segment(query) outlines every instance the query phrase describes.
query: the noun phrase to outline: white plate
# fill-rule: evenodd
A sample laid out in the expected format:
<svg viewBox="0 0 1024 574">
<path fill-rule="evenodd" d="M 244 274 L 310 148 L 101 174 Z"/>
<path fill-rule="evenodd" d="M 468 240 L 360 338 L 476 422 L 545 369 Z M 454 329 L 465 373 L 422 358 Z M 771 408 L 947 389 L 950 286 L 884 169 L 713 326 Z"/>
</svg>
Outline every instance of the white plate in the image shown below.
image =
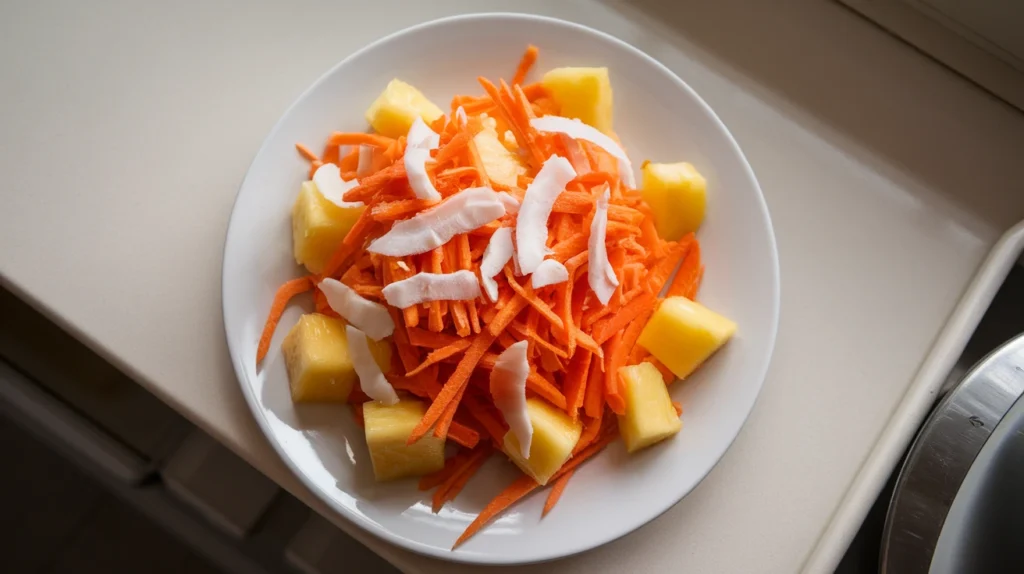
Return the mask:
<svg viewBox="0 0 1024 574">
<path fill-rule="evenodd" d="M 587 550 L 626 534 L 659 515 L 685 496 L 713 467 L 739 432 L 759 393 L 774 345 L 779 305 L 779 275 L 774 238 L 767 209 L 752 170 L 726 128 L 694 91 L 660 63 L 617 39 L 579 25 L 542 17 L 513 14 L 486 14 L 443 19 L 418 26 L 377 41 L 338 64 L 301 96 L 273 129 L 254 160 L 238 194 L 226 240 L 223 275 L 223 301 L 226 330 L 233 363 L 255 417 L 277 451 L 304 483 L 340 514 L 366 530 L 410 550 L 450 560 L 480 563 L 522 563 L 556 558 Z M 262 370 L 254 369 L 256 344 L 275 288 L 302 273 L 291 256 L 290 208 L 308 168 L 292 146 L 299 141 L 317 148 L 332 130 L 361 131 L 368 129 L 362 113 L 392 77 L 409 81 L 444 108 L 455 93 L 481 93 L 475 77 L 509 77 L 528 42 L 541 48 L 537 71 L 559 66 L 608 66 L 615 95 L 615 127 L 637 167 L 643 159 L 668 162 L 689 160 L 708 178 L 708 215 L 699 235 L 707 268 L 700 301 L 739 322 L 738 335 L 690 380 L 672 386 L 672 396 L 684 406 L 683 431 L 673 439 L 629 457 L 619 441 L 577 472 L 556 509 L 541 521 L 544 493 L 523 501 L 454 552 L 448 549 L 487 501 L 517 475 L 510 463 L 493 459 L 458 498 L 436 515 L 430 512 L 429 495 L 417 491 L 415 480 L 375 484 L 362 433 L 344 405 L 292 405 L 279 344 L 303 309 L 294 304 L 284 316 Z"/>
</svg>

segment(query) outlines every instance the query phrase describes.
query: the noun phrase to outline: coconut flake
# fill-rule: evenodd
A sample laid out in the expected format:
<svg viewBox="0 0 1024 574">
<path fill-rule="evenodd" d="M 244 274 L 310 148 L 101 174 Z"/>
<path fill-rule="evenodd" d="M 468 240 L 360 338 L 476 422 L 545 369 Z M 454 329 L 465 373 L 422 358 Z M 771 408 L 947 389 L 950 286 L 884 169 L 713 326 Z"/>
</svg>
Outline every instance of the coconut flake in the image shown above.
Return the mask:
<svg viewBox="0 0 1024 574">
<path fill-rule="evenodd" d="M 358 179 L 346 181 L 342 179 L 339 167 L 332 163 L 326 163 L 317 169 L 313 176 L 312 180 L 320 194 L 329 201 L 340 207 L 347 208 L 363 207 L 363 202 L 344 202 L 343 197 L 346 192 L 358 186 Z"/>
<path fill-rule="evenodd" d="M 372 170 L 373 154 L 373 147 L 362 143 L 359 148 L 358 162 L 356 172 L 357 177 L 364 177 L 370 174 Z"/>
<path fill-rule="evenodd" d="M 490 376 L 490 391 L 495 405 L 503 416 L 520 445 L 520 453 L 525 460 L 529 458 L 531 448 L 533 429 L 526 406 L 526 381 L 531 369 L 527 357 L 528 342 L 524 340 L 510 346 L 502 352 L 496 360 Z"/>
<path fill-rule="evenodd" d="M 499 199 L 505 207 L 506 213 L 513 214 L 517 214 L 520 208 L 520 202 L 513 196 L 507 192 L 502 191 L 497 193 Z"/>
<path fill-rule="evenodd" d="M 413 123 L 407 135 L 407 146 L 403 160 L 410 186 L 416 196 L 421 199 L 439 200 L 441 197 L 427 174 L 426 164 L 430 157 L 430 150 L 436 149 L 439 144 L 439 135 L 429 128 L 419 116 Z"/>
<path fill-rule="evenodd" d="M 630 160 L 621 146 L 610 137 L 599 130 L 578 120 L 557 116 L 545 116 L 540 118 L 535 118 L 530 120 L 531 127 L 542 132 L 563 133 L 572 138 L 585 140 L 597 145 L 618 159 L 619 175 L 625 185 L 630 188 L 636 188 L 635 178 Z"/>
<path fill-rule="evenodd" d="M 366 334 L 351 325 L 346 325 L 346 331 L 349 355 L 359 380 L 361 390 L 372 399 L 386 406 L 397 404 L 399 399 L 392 385 L 388 382 L 370 349 Z"/>
<path fill-rule="evenodd" d="M 480 296 L 480 286 L 476 276 L 471 270 L 461 270 L 453 273 L 439 274 L 422 272 L 405 279 L 389 284 L 383 288 L 383 294 L 387 302 L 394 307 L 405 309 L 421 303 L 433 301 L 451 301 L 470 300 Z"/>
<path fill-rule="evenodd" d="M 566 158 L 559 156 L 551 156 L 544 163 L 534 179 L 528 186 L 517 217 L 516 230 L 516 258 L 520 271 L 524 274 L 530 274 L 534 272 L 548 253 L 546 243 L 548 235 L 547 222 L 555 201 L 570 181 L 576 177 L 576 173 L 571 164 Z"/>
<path fill-rule="evenodd" d="M 340 281 L 330 278 L 324 278 L 318 286 L 325 296 L 330 307 L 349 323 L 365 333 L 374 340 L 378 341 L 391 335 L 394 330 L 394 323 L 386 307 L 362 297 L 349 287 Z"/>
<path fill-rule="evenodd" d="M 531 276 L 532 285 L 535 289 L 564 282 L 568 280 L 568 272 L 565 266 L 556 260 L 552 259 L 545 259 L 537 268 Z"/>
<path fill-rule="evenodd" d="M 589 256 L 588 283 L 602 305 L 606 305 L 619 283 L 608 259 L 605 241 L 607 226 L 607 212 L 610 193 L 607 187 L 597 202 L 595 213 L 591 226 L 590 235 L 588 244 Z"/>
<path fill-rule="evenodd" d="M 439 145 L 440 136 L 435 132 L 418 116 L 411 125 L 407 137 L 407 146 L 431 150 L 436 149 Z"/>
<path fill-rule="evenodd" d="M 498 287 L 496 282 L 493 278 L 500 272 L 512 257 L 513 251 L 512 230 L 508 227 L 501 227 L 493 233 L 483 254 L 480 266 L 481 280 L 488 299 L 492 302 L 496 302 L 498 297 Z"/>
<path fill-rule="evenodd" d="M 459 123 L 460 127 L 465 127 L 468 122 L 468 118 L 463 106 L 459 105 L 454 114 Z"/>
<path fill-rule="evenodd" d="M 420 199 L 437 200 L 441 199 L 441 196 L 431 181 L 426 169 L 426 163 L 430 157 L 429 150 L 415 147 L 408 147 L 405 152 L 403 160 L 410 186 L 415 196 Z"/>
<path fill-rule="evenodd" d="M 505 215 L 505 208 L 503 203 L 492 189 L 484 187 L 466 189 L 453 195 L 438 205 L 411 218 L 395 223 L 387 233 L 369 244 L 368 251 L 394 257 L 421 254 L 443 245 L 458 234 L 467 233 Z"/>
</svg>

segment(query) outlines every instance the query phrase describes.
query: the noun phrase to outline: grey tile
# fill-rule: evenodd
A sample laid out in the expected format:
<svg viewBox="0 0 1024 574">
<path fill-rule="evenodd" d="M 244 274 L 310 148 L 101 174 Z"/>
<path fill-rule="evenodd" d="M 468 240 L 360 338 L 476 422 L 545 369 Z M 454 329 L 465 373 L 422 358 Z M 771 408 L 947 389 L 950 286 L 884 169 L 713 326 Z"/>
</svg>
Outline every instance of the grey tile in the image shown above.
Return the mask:
<svg viewBox="0 0 1024 574">
<path fill-rule="evenodd" d="M 289 562 L 300 571 L 306 574 L 344 574 L 350 572 L 361 572 L 377 574 L 399 574 L 399 571 L 368 548 L 343 532 L 326 519 L 315 513 L 311 513 L 308 520 L 291 541 L 286 551 L 286 556 Z"/>
<path fill-rule="evenodd" d="M 239 539 L 243 538 L 253 529 L 280 491 L 276 484 L 219 443 L 198 429 L 194 429 L 160 471 L 164 482 L 169 491 L 196 510 L 223 531 Z"/>
<path fill-rule="evenodd" d="M 6 461 L 0 476 L 0 506 L 4 513 L 4 523 L 17 526 L 0 538 L 0 554 L 3 558 L 3 570 L 9 572 L 30 572 L 46 565 L 53 559 L 54 552 L 74 536 L 82 523 L 86 522 L 101 500 L 101 490 L 69 463 L 60 458 L 27 432 L 0 418 L 0 458 Z"/>
<path fill-rule="evenodd" d="M 52 574 L 71 572 L 78 574 L 108 574 L 144 572 L 148 574 L 175 574 L 186 572 L 193 574 L 220 574 L 220 570 L 198 556 L 162 529 L 129 507 L 113 498 L 107 498 L 48 570 Z"/>
</svg>

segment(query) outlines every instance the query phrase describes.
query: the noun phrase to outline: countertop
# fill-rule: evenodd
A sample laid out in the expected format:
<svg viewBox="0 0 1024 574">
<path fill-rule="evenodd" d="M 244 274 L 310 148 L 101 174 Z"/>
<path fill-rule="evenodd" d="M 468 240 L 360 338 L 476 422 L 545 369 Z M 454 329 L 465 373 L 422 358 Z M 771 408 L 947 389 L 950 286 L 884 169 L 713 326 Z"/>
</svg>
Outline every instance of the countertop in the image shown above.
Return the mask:
<svg viewBox="0 0 1024 574">
<path fill-rule="evenodd" d="M 780 572 L 829 569 L 849 540 L 832 520 L 957 300 L 996 237 L 1024 215 L 1018 163 L 1024 155 L 1024 116 L 837 4 L 815 0 L 690 2 L 506 1 L 372 2 L 315 1 L 283 2 L 141 2 L 48 0 L 0 5 L 0 175 L 0 280 L 274 480 L 321 511 L 325 509 L 292 477 L 256 428 L 230 367 L 221 321 L 220 274 L 224 235 L 236 190 L 264 136 L 293 99 L 334 63 L 372 39 L 428 19 L 468 11 L 503 10 L 529 11 L 574 20 L 614 34 L 664 62 L 700 93 L 729 126 L 759 177 L 775 225 L 781 261 L 782 311 L 776 351 L 763 392 L 741 435 L 710 475 L 684 500 L 641 530 L 595 551 L 528 569 L 532 572 L 672 571 L 685 563 L 687 572 Z M 486 571 L 426 559 L 389 546 L 336 517 L 338 524 L 407 573 Z"/>
</svg>

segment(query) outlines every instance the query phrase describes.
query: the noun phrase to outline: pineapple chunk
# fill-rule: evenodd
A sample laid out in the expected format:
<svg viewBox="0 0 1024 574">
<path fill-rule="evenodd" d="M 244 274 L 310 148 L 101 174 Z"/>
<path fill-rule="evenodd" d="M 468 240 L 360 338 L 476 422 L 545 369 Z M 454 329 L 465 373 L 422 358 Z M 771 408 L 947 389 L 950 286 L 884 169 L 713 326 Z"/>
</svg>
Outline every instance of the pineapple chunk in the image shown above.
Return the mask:
<svg viewBox="0 0 1024 574">
<path fill-rule="evenodd" d="M 288 373 L 293 402 L 342 402 L 347 400 L 357 378 L 349 353 L 344 321 L 323 315 L 314 313 L 303 315 L 282 342 L 282 349 Z M 389 341 L 383 340 L 378 342 L 369 341 L 371 351 L 385 373 L 391 365 L 391 346 Z"/>
<path fill-rule="evenodd" d="M 418 476 L 439 470 L 444 466 L 444 439 L 438 438 L 429 433 L 412 445 L 406 444 L 413 429 L 420 421 L 426 410 L 424 405 L 421 401 L 405 399 L 394 405 L 386 406 L 371 400 L 363 405 L 363 413 L 366 439 L 370 454 L 375 476 L 378 481 L 384 481 L 413 476 Z"/>
<path fill-rule="evenodd" d="M 397 79 L 393 79 L 364 115 L 375 131 L 384 136 L 395 138 L 406 135 L 417 116 L 422 118 L 428 125 L 444 114 L 442 110 L 425 97 L 418 89 Z"/>
<path fill-rule="evenodd" d="M 521 470 L 533 478 L 541 485 L 545 485 L 551 477 L 567 461 L 581 434 L 582 424 L 578 421 L 574 421 L 565 413 L 541 399 L 529 398 L 526 405 L 533 430 L 533 435 L 528 459 L 522 459 L 519 442 L 510 430 L 504 437 L 504 451 Z"/>
<path fill-rule="evenodd" d="M 612 90 L 607 68 L 564 67 L 552 69 L 543 76 L 542 85 L 551 92 L 554 99 L 560 106 L 562 116 L 579 119 L 607 134 L 612 134 Z"/>
<path fill-rule="evenodd" d="M 304 265 L 311 273 L 320 274 L 337 247 L 362 213 L 365 207 L 342 208 L 324 198 L 312 181 L 305 181 L 302 185 L 292 211 L 293 248 L 296 261 Z"/>
<path fill-rule="evenodd" d="M 507 148 L 499 138 L 495 127 L 496 123 L 491 117 L 484 121 L 484 129 L 474 137 L 474 142 L 480 155 L 481 161 L 488 177 L 493 181 L 509 187 L 516 187 L 518 183 L 518 176 L 526 173 L 527 169 L 518 155 Z"/>
<path fill-rule="evenodd" d="M 639 344 L 653 355 L 681 379 L 685 378 L 732 337 L 737 327 L 734 322 L 685 297 L 669 297 L 661 303 L 644 328 L 638 340 Z"/>
<path fill-rule="evenodd" d="M 618 417 L 620 431 L 623 437 L 627 450 L 631 453 L 661 441 L 679 432 L 682 426 L 679 418 L 673 406 L 666 386 L 659 371 L 652 364 L 645 362 L 636 365 L 620 368 L 618 372 L 623 386 L 626 407 L 624 415 Z"/>
<path fill-rule="evenodd" d="M 645 162 L 642 168 L 642 196 L 652 209 L 658 234 L 665 240 L 676 241 L 687 233 L 695 231 L 699 228 L 705 216 L 706 200 L 706 180 L 691 164 L 684 162 L 668 164 Z"/>
</svg>

